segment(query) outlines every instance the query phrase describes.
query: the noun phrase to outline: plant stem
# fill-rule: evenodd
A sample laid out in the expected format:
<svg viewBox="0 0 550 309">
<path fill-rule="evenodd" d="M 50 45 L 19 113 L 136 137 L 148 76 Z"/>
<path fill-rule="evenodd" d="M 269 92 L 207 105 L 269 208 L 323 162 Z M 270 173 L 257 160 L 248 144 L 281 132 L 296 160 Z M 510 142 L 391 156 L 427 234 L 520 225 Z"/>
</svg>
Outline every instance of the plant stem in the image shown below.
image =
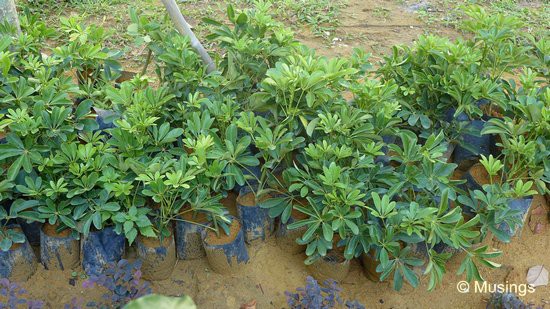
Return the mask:
<svg viewBox="0 0 550 309">
<path fill-rule="evenodd" d="M 146 60 L 143 68 L 141 72 L 142 77 L 146 73 L 147 69 L 152 57 L 152 50 L 150 49 L 149 48 Z"/>
</svg>

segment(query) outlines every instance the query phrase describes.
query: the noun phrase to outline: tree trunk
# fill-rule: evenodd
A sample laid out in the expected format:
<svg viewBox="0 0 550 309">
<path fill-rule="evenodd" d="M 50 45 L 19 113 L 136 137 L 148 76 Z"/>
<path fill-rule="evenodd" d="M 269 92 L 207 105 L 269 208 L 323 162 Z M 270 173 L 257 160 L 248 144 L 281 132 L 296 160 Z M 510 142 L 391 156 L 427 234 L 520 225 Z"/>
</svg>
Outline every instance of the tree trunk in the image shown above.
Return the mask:
<svg viewBox="0 0 550 309">
<path fill-rule="evenodd" d="M 175 1 L 176 0 L 162 0 L 163 3 L 167 10 L 179 33 L 189 37 L 191 45 L 199 54 L 202 59 L 202 61 L 206 64 L 208 73 L 216 70 L 216 66 L 211 58 L 208 53 L 190 28 Z"/>
<path fill-rule="evenodd" d="M 4 20 L 8 20 L 9 24 L 16 26 L 17 32 L 19 35 L 21 32 L 18 15 L 17 13 L 16 6 L 14 0 L 0 0 L 0 22 L 4 22 Z"/>
</svg>

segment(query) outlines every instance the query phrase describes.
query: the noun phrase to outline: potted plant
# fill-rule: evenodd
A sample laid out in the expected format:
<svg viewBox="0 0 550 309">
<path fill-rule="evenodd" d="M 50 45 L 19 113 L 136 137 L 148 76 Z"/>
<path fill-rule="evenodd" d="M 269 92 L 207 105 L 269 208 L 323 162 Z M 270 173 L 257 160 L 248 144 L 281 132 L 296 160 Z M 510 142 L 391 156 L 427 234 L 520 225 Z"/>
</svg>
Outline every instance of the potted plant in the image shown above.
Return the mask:
<svg viewBox="0 0 550 309">
<path fill-rule="evenodd" d="M 471 208 L 473 212 L 479 214 L 481 219 L 481 231 L 483 236 L 486 236 L 489 231 L 496 236 L 498 240 L 505 242 L 509 242 L 511 238 L 524 223 L 532 201 L 532 195 L 538 193 L 533 188 L 534 183 L 530 181 L 525 182 L 521 179 L 505 178 L 502 172 L 504 166 L 500 160 L 496 159 L 491 155 L 489 158 L 483 157 L 480 162 L 486 170 L 489 177 L 489 183 L 482 185 L 482 190 L 477 189 L 471 190 L 469 196 L 460 196 L 459 201 L 463 204 Z"/>
<path fill-rule="evenodd" d="M 15 219 L 20 218 L 31 221 L 39 221 L 41 220 L 34 209 L 38 204 L 33 201 L 26 201 L 18 199 L 12 202 L 8 210 L 3 206 L 0 207 L 0 277 L 15 281 L 26 281 L 35 273 L 37 261 L 34 252 L 27 241 L 23 232 L 17 224 L 13 224 Z M 7 184 L 3 183 L 3 189 L 5 189 Z"/>
<path fill-rule="evenodd" d="M 121 68 L 117 60 L 121 54 L 120 52 L 112 51 L 103 46 L 108 34 L 104 28 L 94 25 L 83 25 L 77 16 L 73 16 L 68 18 L 62 17 L 60 29 L 68 39 L 68 44 L 54 49 L 53 54 L 69 62 L 71 67 L 75 69 L 76 76 L 79 84 L 84 85 L 90 84 L 97 88 L 101 87 L 97 84 L 104 84 L 114 80 L 120 75 Z"/>
<path fill-rule="evenodd" d="M 70 200 L 66 198 L 65 194 L 68 190 L 67 185 L 64 178 L 59 178 L 58 181 L 44 182 L 41 177 L 25 177 L 25 185 L 17 185 L 17 190 L 24 196 L 37 204 L 36 210 L 39 216 L 45 223 L 39 228 L 40 234 L 40 260 L 46 269 L 71 269 L 79 265 L 80 257 L 80 252 L 79 235 L 77 229 L 77 224 L 73 217 L 73 208 L 70 204 Z"/>
</svg>

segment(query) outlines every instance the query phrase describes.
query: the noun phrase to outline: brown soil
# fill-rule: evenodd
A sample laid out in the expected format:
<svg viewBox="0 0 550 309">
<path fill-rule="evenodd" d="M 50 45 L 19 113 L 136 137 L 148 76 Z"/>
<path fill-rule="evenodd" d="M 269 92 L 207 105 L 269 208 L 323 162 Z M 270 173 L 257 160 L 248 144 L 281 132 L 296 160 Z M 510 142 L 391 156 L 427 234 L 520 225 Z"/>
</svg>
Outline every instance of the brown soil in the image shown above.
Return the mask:
<svg viewBox="0 0 550 309">
<path fill-rule="evenodd" d="M 129 71 L 122 71 L 121 74 L 121 76 L 116 79 L 116 83 L 121 83 L 125 81 L 128 81 L 134 78 L 137 74 L 137 73 Z"/>
<path fill-rule="evenodd" d="M 151 248 L 162 247 L 160 246 L 169 247 L 172 242 L 173 244 L 173 234 L 172 234 L 168 237 L 163 237 L 162 244 L 161 243 L 160 238 L 152 237 L 145 237 L 141 235 L 137 236 L 140 238 L 140 242 L 147 247 Z"/>
<path fill-rule="evenodd" d="M 249 192 L 243 196 L 238 196 L 236 200 L 239 205 L 252 207 L 250 206 L 257 206 L 259 202 L 263 201 L 269 198 L 269 196 L 263 196 L 258 200 L 253 192 Z"/>
<path fill-rule="evenodd" d="M 198 223 L 201 224 L 209 223 L 207 215 L 203 212 L 197 211 L 191 211 L 190 212 L 188 208 L 185 208 L 180 214 L 183 219 L 187 221 Z"/>
<path fill-rule="evenodd" d="M 490 183 L 490 178 L 484 166 L 479 163 L 477 163 L 470 168 L 469 173 L 477 183 L 481 185 L 488 184 Z M 500 183 L 502 178 L 498 175 L 497 175 L 493 177 L 493 183 Z"/>
<path fill-rule="evenodd" d="M 296 220 L 300 220 L 307 219 L 308 217 L 308 215 L 293 208 L 291 212 L 291 217 L 295 219 Z M 303 207 L 307 207 L 309 203 L 306 198 L 299 198 L 294 201 L 297 202 L 293 205 L 298 205 Z"/>
<path fill-rule="evenodd" d="M 427 25 L 420 21 L 415 13 L 407 11 L 405 7 L 397 1 L 389 0 L 349 0 L 347 6 L 342 9 L 340 18 L 341 24 L 335 32 L 333 41 L 327 48 L 325 39 L 316 37 L 306 28 L 300 29 L 297 34 L 297 38 L 308 46 L 316 49 L 317 53 L 328 56 L 339 56 L 351 54 L 354 48 L 359 48 L 373 54 L 371 61 L 375 62 L 381 59 L 381 55 L 387 53 L 393 45 L 413 43 L 419 35 L 430 32 L 453 39 L 459 36 L 458 32 L 453 29 L 436 25 Z M 378 9 L 382 8 L 388 12 L 387 16 L 380 16 Z"/>
<path fill-rule="evenodd" d="M 498 118 L 502 118 L 504 117 L 502 113 L 501 114 L 501 109 L 493 104 L 485 104 L 480 107 L 480 108 L 484 115 L 485 115 Z"/>
<path fill-rule="evenodd" d="M 238 220 L 233 220 L 230 226 L 230 232 L 228 236 L 221 228 L 218 235 L 212 230 L 208 230 L 205 242 L 210 245 L 221 245 L 230 243 L 235 240 L 238 234 L 241 229 L 241 226 Z"/>
<path fill-rule="evenodd" d="M 236 203 L 237 195 L 234 191 L 230 191 L 228 192 L 227 193 L 227 197 L 221 199 L 220 202 L 228 211 L 231 216 L 237 217 L 238 215 Z"/>
<path fill-rule="evenodd" d="M 55 237 L 64 238 L 68 237 L 72 234 L 70 229 L 66 229 L 60 232 L 56 232 L 59 226 L 59 224 L 52 225 L 48 223 L 44 223 L 42 227 L 43 232 L 47 235 L 51 237 Z"/>
</svg>

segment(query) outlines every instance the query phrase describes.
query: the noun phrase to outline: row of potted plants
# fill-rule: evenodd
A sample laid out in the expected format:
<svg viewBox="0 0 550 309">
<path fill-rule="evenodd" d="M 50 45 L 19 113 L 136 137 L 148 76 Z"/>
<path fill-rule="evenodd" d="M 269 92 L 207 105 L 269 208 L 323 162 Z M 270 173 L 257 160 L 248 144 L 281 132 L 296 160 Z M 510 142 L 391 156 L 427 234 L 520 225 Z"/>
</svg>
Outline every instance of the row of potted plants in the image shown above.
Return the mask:
<svg viewBox="0 0 550 309">
<path fill-rule="evenodd" d="M 159 84 L 153 88 L 149 77 L 138 75 L 123 83 L 116 53 L 104 47 L 105 32 L 94 26 L 82 26 L 74 19 L 63 20 L 63 34 L 57 34 L 32 17 L 22 18 L 23 29 L 36 29 L 20 35 L 4 33 L 0 42 L 2 71 L 0 95 L 1 127 L 6 135 L 0 150 L 1 169 L 0 198 L 6 207 L 0 209 L 2 255 L 11 254 L 26 239 L 13 223 L 44 222 L 43 228 L 29 227 L 29 231 L 41 232 L 41 260 L 47 267 L 58 262 L 62 246 L 64 261 L 78 261 L 77 238 L 81 237 L 84 270 L 97 273 L 108 260 L 120 259 L 125 243 L 137 242 L 137 253 L 144 261 L 144 273 L 151 267 L 160 279 L 169 276 L 177 255 L 183 259 L 207 256 L 212 267 L 221 272 L 249 261 L 246 244 L 270 236 L 276 228 L 280 243 L 293 252 L 304 251 L 317 272 L 324 264 L 341 267 L 327 276 L 343 276 L 350 259 L 361 256 L 367 272 L 381 280 L 391 277 L 397 290 L 405 281 L 416 287 L 421 274 L 430 276 L 430 290 L 442 281 L 445 265 L 455 252 L 467 252 L 459 272 L 465 272 L 468 280 L 481 278 L 478 265 L 497 267 L 491 259 L 500 253 L 478 243 L 490 234 L 507 243 L 523 223 L 533 194 L 547 194 L 550 177 L 550 91 L 542 79 L 548 79 L 548 45 L 544 39 L 518 43 L 520 23 L 512 17 L 490 16 L 478 7 L 469 8 L 465 26 L 473 38 L 454 42 L 434 36 L 421 37 L 412 47 L 396 47 L 377 70 L 372 70 L 366 54 L 357 50 L 349 58 L 322 58 L 294 40 L 292 33 L 273 20 L 264 6 L 238 13 L 231 7 L 228 11 L 229 26 L 207 19 L 214 29 L 208 40 L 224 51 L 217 63 L 219 69 L 209 74 L 187 39 L 132 10 L 129 31 L 151 53 Z M 55 35 L 63 44 L 43 55 L 42 42 Z M 521 69 L 520 85 L 503 77 Z"/>
</svg>

